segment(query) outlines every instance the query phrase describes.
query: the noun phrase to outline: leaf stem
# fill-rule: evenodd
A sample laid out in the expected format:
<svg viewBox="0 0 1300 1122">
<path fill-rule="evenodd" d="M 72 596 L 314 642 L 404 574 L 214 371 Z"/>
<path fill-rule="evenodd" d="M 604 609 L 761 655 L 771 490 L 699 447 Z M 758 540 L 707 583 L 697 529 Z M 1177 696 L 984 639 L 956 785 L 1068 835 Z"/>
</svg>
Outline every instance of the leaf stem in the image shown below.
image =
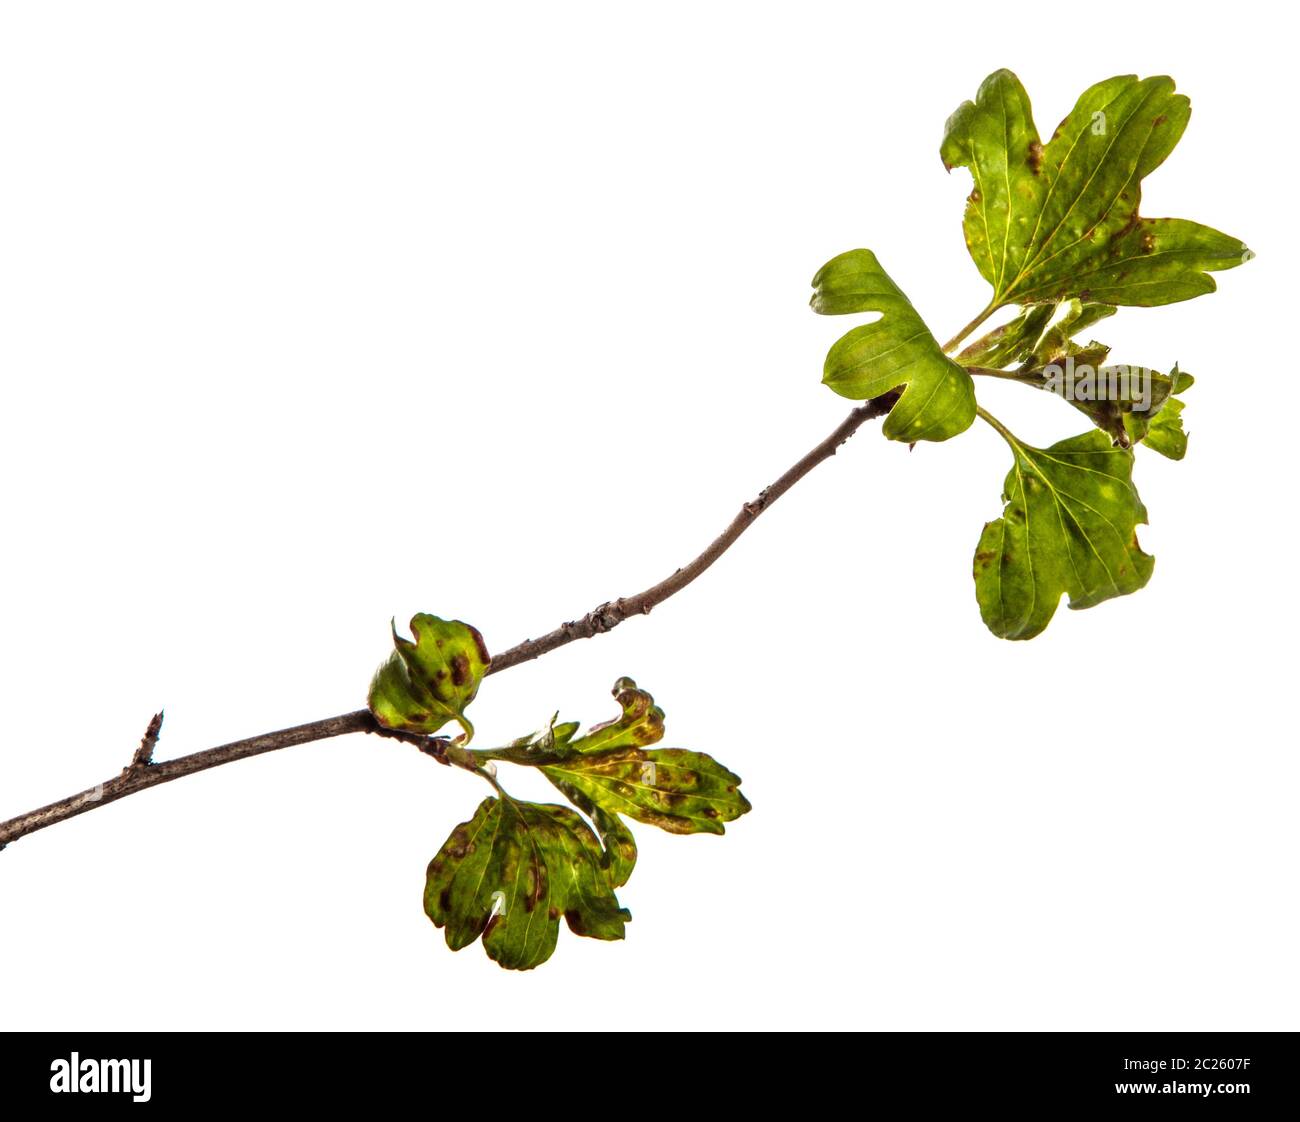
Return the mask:
<svg viewBox="0 0 1300 1122">
<path fill-rule="evenodd" d="M 996 302 L 990 302 L 977 316 L 964 327 L 942 347 L 945 353 L 953 351 L 972 333 L 988 319 L 999 306 Z"/>
<path fill-rule="evenodd" d="M 976 414 L 998 432 L 1013 449 L 1018 449 L 1021 443 L 1015 436 L 1004 424 L 982 407 L 977 406 Z"/>
<path fill-rule="evenodd" d="M 1024 380 L 1023 375 L 1016 371 L 980 366 L 964 366 L 967 372 L 973 376 L 981 376 L 1020 381 Z"/>
</svg>

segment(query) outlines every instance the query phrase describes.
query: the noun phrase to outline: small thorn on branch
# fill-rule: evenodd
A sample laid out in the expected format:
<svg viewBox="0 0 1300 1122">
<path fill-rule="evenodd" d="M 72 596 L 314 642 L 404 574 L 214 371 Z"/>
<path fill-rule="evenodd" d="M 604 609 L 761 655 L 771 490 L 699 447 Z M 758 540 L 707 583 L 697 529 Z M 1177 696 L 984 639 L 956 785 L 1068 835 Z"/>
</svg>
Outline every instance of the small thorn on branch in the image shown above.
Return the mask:
<svg viewBox="0 0 1300 1122">
<path fill-rule="evenodd" d="M 161 729 L 164 717 L 164 712 L 160 711 L 151 718 L 140 744 L 134 754 L 128 770 L 135 771 L 144 769 L 153 765 L 153 754 L 160 737 Z"/>
</svg>

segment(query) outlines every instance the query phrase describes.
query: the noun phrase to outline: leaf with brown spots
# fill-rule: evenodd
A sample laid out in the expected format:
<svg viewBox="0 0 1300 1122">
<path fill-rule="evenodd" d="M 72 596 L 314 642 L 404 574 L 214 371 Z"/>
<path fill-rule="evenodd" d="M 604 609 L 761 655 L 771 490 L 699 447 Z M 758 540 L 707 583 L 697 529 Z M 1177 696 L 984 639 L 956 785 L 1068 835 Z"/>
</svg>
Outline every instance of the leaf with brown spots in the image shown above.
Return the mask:
<svg viewBox="0 0 1300 1122">
<path fill-rule="evenodd" d="M 652 696 L 628 678 L 620 678 L 613 691 L 623 710 L 622 716 L 576 739 L 556 738 L 549 754 L 536 760 L 540 771 L 580 808 L 593 815 L 609 849 L 612 843 L 617 874 L 625 881 L 635 857 L 635 847 L 628 853 L 624 836 L 614 828 L 620 814 L 674 833 L 725 833 L 725 823 L 744 815 L 751 807 L 739 789 L 741 779 L 706 754 L 675 748 L 649 748 L 663 737 L 664 719 Z"/>
<path fill-rule="evenodd" d="M 1190 103 L 1167 77 L 1117 76 L 1088 88 L 1045 146 L 1040 142 L 1025 89 L 1013 73 L 1001 69 L 984 80 L 974 101 L 964 102 L 948 119 L 940 152 L 946 167 L 967 166 L 975 183 L 964 214 L 965 239 L 974 262 L 994 290 L 990 308 L 1057 301 L 1072 297 L 1119 305 L 1159 306 L 1215 291 L 1210 272 L 1235 267 L 1252 256 L 1240 240 L 1189 220 L 1144 218 L 1139 215 L 1142 179 L 1161 165 L 1180 139 L 1190 116 Z"/>
<path fill-rule="evenodd" d="M 1040 633 L 1052 619 L 1063 593 L 1069 593 L 1071 609 L 1083 609 L 1142 588 L 1151 575 L 1154 559 L 1140 550 L 1135 527 L 1147 521 L 1146 511 L 1131 480 L 1133 450 L 1115 447 L 1106 435 L 1097 429 L 1042 449 L 1027 446 L 1002 426 L 995 425 L 1011 447 L 1015 463 L 1004 484 L 1004 515 L 984 527 L 974 558 L 976 593 L 983 620 L 994 634 L 1007 639 L 1029 639 Z"/>
<path fill-rule="evenodd" d="M 622 814 L 673 833 L 725 833 L 725 825 L 752 809 L 739 789 L 740 779 L 708 755 L 674 748 L 648 750 L 627 748 L 575 756 L 562 763 L 541 767 L 542 772 L 571 799 L 576 794 L 610 814 Z"/>
<path fill-rule="evenodd" d="M 490 661 L 483 639 L 476 629 L 459 621 L 448 621 L 432 615 L 418 614 L 409 621 L 414 641 L 399 636 L 393 627 L 394 652 L 374 676 L 369 693 L 369 706 L 377 722 L 384 727 L 431 735 L 453 720 L 461 724 L 465 743 L 472 737 L 473 729 L 463 711 L 474 698 Z"/>
<path fill-rule="evenodd" d="M 657 742 L 662 738 L 664 730 L 664 713 L 654 702 L 652 695 L 638 688 L 634 680 L 625 676 L 615 682 L 612 692 L 622 709 L 620 717 L 591 727 L 586 735 L 577 739 L 565 738 L 565 742 L 572 751 L 588 754 L 611 749 L 643 747 Z M 567 729 L 577 726 L 561 726 Z"/>
<path fill-rule="evenodd" d="M 623 939 L 630 914 L 620 906 L 597 839 L 581 816 L 568 807 L 519 801 L 503 794 L 486 798 L 469 821 L 458 825 L 428 867 L 424 901 L 426 913 L 437 927 L 445 929 L 446 944 L 455 952 L 481 938 L 487 955 L 506 969 L 531 969 L 548 960 L 556 947 L 561 916 L 575 934 L 605 940 Z"/>
</svg>

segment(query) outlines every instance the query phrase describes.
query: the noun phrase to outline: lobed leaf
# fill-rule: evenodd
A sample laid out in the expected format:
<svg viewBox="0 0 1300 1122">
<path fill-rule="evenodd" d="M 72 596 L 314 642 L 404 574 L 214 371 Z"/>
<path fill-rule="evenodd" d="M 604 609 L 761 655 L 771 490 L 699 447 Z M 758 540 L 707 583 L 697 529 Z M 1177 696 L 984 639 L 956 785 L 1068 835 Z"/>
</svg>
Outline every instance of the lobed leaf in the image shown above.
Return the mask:
<svg viewBox="0 0 1300 1122">
<path fill-rule="evenodd" d="M 1117 76 L 1088 88 L 1045 147 L 1039 138 L 1026 91 L 1012 71 L 999 70 L 984 80 L 974 102 L 964 102 L 947 121 L 940 152 L 946 167 L 967 166 L 974 182 L 963 221 L 966 244 L 979 270 L 993 288 L 992 306 L 1053 302 L 1072 297 L 1112 304 L 1152 306 L 1184 300 L 1216 289 L 1210 272 L 1234 267 L 1252 256 L 1241 241 L 1209 227 L 1181 219 L 1150 219 L 1139 216 L 1142 179 L 1160 166 L 1180 139 L 1190 115 L 1190 104 L 1168 77 Z"/>
<path fill-rule="evenodd" d="M 1069 593 L 1071 609 L 1083 609 L 1142 588 L 1150 577 L 1155 559 L 1140 550 L 1135 527 L 1147 519 L 1146 511 L 1131 481 L 1132 450 L 1114 447 L 1104 433 L 1094 430 L 1042 449 L 1027 446 L 999 427 L 1011 448 L 1015 463 L 1004 483 L 1004 515 L 985 526 L 974 556 L 976 595 L 984 622 L 995 635 L 1009 639 L 1031 639 L 1051 621 L 1063 593 Z"/>
<path fill-rule="evenodd" d="M 883 432 L 888 438 L 908 442 L 945 440 L 966 430 L 975 418 L 975 398 L 971 378 L 962 367 L 949 359 L 904 294 L 887 275 L 871 250 L 857 249 L 840 255 L 823 266 L 813 280 L 812 308 L 821 315 L 882 312 L 882 319 L 852 329 L 829 348 L 824 367 L 824 383 L 842 396 L 863 401 L 903 387 L 902 395 L 884 421 Z"/>
<path fill-rule="evenodd" d="M 444 928 L 447 945 L 456 952 L 480 938 L 489 957 L 507 969 L 531 969 L 548 960 L 556 947 L 561 916 L 575 934 L 606 940 L 622 939 L 631 914 L 620 907 L 596 837 L 580 815 L 565 806 L 517 801 L 504 794 L 486 798 L 469 821 L 458 825 L 428 867 L 424 901 L 426 913 L 437 927 Z"/>
<path fill-rule="evenodd" d="M 374 676 L 369 693 L 368 705 L 379 724 L 385 727 L 432 735 L 453 719 L 461 725 L 466 742 L 474 731 L 463 711 L 474 698 L 490 662 L 481 634 L 473 627 L 460 621 L 448 621 L 429 614 L 418 614 L 409 621 L 414 642 L 399 635 L 393 627 L 394 652 Z"/>
</svg>

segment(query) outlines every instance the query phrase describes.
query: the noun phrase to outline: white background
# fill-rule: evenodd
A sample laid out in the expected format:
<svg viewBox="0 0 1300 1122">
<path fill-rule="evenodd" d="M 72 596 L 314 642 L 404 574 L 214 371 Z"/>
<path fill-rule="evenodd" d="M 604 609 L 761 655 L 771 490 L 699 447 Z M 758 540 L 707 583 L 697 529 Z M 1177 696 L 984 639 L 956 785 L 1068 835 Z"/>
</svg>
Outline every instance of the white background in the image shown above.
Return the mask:
<svg viewBox="0 0 1300 1122">
<path fill-rule="evenodd" d="M 1188 217 L 1238 234 L 1260 254 L 1207 298 L 1106 321 L 1117 360 L 1193 371 L 1185 463 L 1139 451 L 1136 478 L 1152 515 L 1141 541 L 1159 560 L 1148 590 L 1056 621 L 1033 643 L 998 642 L 980 624 L 970 560 L 983 521 L 997 516 L 1008 451 L 987 427 L 910 453 L 869 427 L 779 504 L 703 579 L 649 617 L 487 681 L 472 712 L 484 746 L 534 730 L 554 711 L 590 722 L 613 716 L 612 681 L 633 674 L 668 711 L 668 741 L 711 752 L 741 773 L 755 809 L 722 839 L 637 832 L 642 859 L 621 897 L 636 917 L 621 945 L 562 936 L 552 962 L 528 975 L 503 973 L 476 946 L 453 956 L 420 910 L 425 863 L 485 794 L 480 783 L 394 743 L 361 736 L 296 748 L 163 786 L 20 841 L 0 855 L 0 1026 L 7 1028 L 625 1028 L 1296 1029 L 1298 1007 L 1294 691 L 1294 212 L 1291 38 L 1259 6 L 1099 5 L 1053 9 L 856 5 L 67 4 L 5 5 L 0 30 L 0 472 L 3 476 L 1 819 L 116 774 L 158 706 L 168 711 L 160 755 L 173 755 L 357 707 L 388 646 L 387 622 L 422 610 L 473 621 L 498 650 L 662 577 L 701 549 L 751 495 L 835 426 L 848 405 L 818 384 L 823 351 L 852 321 L 810 314 L 808 278 L 836 252 L 869 245 L 943 339 L 982 306 L 988 292 L 961 243 L 967 172 L 944 173 L 937 151 L 944 119 L 997 66 L 1021 74 L 1046 137 L 1086 85 L 1117 72 L 1172 73 L 1195 103 L 1185 140 L 1145 187 L 1144 214 Z M 1081 431 L 1076 413 L 1013 386 L 978 386 L 985 403 L 1038 444 Z M 544 797 L 546 784 L 521 775 L 516 791 Z"/>
</svg>

